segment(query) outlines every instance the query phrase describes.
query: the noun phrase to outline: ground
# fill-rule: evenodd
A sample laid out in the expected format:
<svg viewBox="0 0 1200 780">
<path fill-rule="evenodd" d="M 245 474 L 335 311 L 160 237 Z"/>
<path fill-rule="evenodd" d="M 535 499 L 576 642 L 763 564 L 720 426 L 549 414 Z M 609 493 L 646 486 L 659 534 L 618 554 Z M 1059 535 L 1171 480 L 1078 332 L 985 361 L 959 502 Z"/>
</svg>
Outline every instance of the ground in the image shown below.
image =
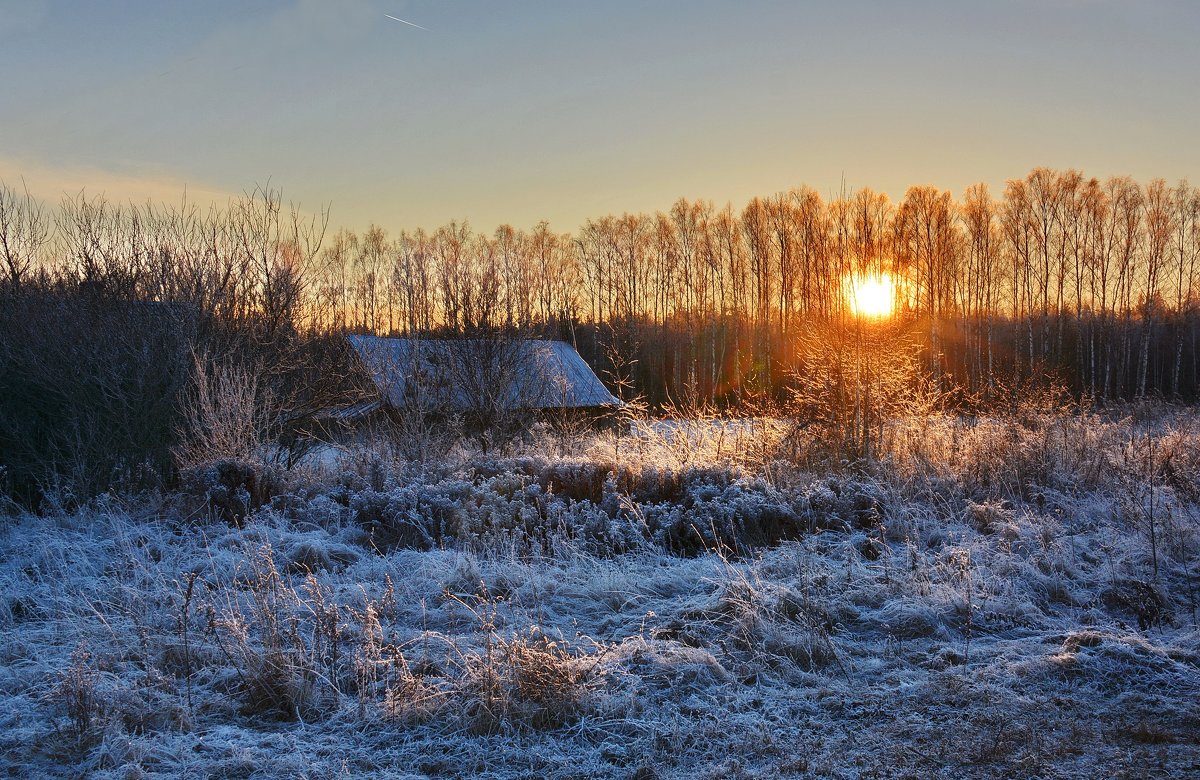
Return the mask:
<svg viewBox="0 0 1200 780">
<path fill-rule="evenodd" d="M 289 473 L 256 464 L 216 464 L 189 474 L 178 494 L 116 498 L 0 519 L 0 765 L 9 776 L 118 777 L 843 777 L 1200 777 L 1200 539 L 1198 418 L 1188 410 L 1155 407 L 1094 414 L 908 420 L 891 427 L 881 463 L 851 464 L 821 459 L 821 449 L 774 420 L 637 426 L 630 432 L 541 432 L 498 454 L 458 448 L 417 463 L 388 446 L 364 447 Z"/>
</svg>

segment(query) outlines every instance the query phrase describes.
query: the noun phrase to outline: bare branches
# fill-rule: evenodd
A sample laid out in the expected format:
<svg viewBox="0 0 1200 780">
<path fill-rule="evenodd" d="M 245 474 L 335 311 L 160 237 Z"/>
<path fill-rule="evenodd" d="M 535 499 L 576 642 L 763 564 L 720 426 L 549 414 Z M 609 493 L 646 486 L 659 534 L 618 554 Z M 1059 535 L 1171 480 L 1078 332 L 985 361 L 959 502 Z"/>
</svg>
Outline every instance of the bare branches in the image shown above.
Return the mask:
<svg viewBox="0 0 1200 780">
<path fill-rule="evenodd" d="M 183 399 L 180 442 L 174 453 L 181 468 L 227 459 L 254 462 L 262 462 L 268 459 L 270 443 L 279 426 L 279 413 L 270 388 L 261 385 L 257 373 L 251 368 L 229 360 L 213 362 L 208 356 L 193 355 L 193 377 L 190 390 Z"/>
<path fill-rule="evenodd" d="M 32 197 L 27 188 L 21 195 L 0 181 L 0 259 L 3 263 L 2 269 L 8 278 L 4 280 L 11 291 L 18 292 L 23 282 L 31 273 L 50 234 L 50 223 L 43 204 Z"/>
</svg>

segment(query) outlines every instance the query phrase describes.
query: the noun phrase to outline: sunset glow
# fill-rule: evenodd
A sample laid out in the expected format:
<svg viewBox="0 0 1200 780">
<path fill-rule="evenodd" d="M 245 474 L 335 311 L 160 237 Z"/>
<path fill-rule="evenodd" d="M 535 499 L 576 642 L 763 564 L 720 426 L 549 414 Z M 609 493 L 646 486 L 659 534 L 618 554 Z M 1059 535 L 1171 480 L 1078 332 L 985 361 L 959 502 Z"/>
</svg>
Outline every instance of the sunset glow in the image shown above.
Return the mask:
<svg viewBox="0 0 1200 780">
<path fill-rule="evenodd" d="M 7 75 L 0 119 L 0 178 L 52 203 L 83 189 L 117 202 L 176 201 L 180 192 L 219 204 L 267 180 L 309 211 L 330 203 L 336 228 L 432 229 L 454 219 L 489 232 L 501 224 L 530 227 L 543 220 L 564 232 L 607 212 L 666 210 L 679 196 L 735 205 L 808 183 L 824 195 L 870 187 L 898 202 L 910 186 L 928 183 L 957 194 L 981 180 L 996 193 L 1034 166 L 1087 167 L 1089 175 L 1200 180 L 1200 146 L 1192 142 L 1200 104 L 1189 100 L 1200 54 L 1186 34 L 1200 26 L 1200 4 L 1183 2 L 958 2 L 752 3 L 732 14 L 728 3 L 600 3 L 373 0 L 172 3 L 71 3 L 64 0 L 0 0 L 0 67 Z M 1071 112 L 1036 110 L 1070 99 Z M 939 90 L 912 90 L 937 75 Z M 886 133 L 865 116 L 888 117 Z"/>
<path fill-rule="evenodd" d="M 894 307 L 895 293 L 895 285 L 890 274 L 864 276 L 858 275 L 847 277 L 844 283 L 848 303 L 855 316 L 874 319 L 884 318 L 891 315 Z"/>
</svg>

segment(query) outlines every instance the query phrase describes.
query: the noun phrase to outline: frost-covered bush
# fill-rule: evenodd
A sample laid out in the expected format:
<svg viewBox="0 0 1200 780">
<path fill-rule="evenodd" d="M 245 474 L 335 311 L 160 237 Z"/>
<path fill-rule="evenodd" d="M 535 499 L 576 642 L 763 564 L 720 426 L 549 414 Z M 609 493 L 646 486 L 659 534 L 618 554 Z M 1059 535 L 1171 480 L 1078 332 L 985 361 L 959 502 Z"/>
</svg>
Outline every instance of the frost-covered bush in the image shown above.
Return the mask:
<svg viewBox="0 0 1200 780">
<path fill-rule="evenodd" d="M 469 462 L 456 471 L 413 475 L 382 491 L 355 482 L 286 510 L 299 521 L 315 516 L 323 527 L 337 521 L 339 506 L 346 505 L 345 517 L 363 532 L 365 544 L 377 550 L 455 548 L 480 552 L 510 551 L 544 556 L 569 546 L 592 555 L 605 556 L 654 547 L 692 556 L 714 548 L 741 552 L 794 538 L 819 523 L 804 524 L 798 513 L 799 498 L 760 477 L 742 477 L 726 468 L 615 467 L 605 462 L 542 462 L 524 458 L 509 461 L 490 459 Z M 846 515 L 853 518 L 879 503 L 857 489 L 848 493 Z"/>
<path fill-rule="evenodd" d="M 197 509 L 229 523 L 240 523 L 250 516 L 252 512 L 283 492 L 286 478 L 278 467 L 249 461 L 235 460 L 219 460 L 189 467 L 183 470 L 180 477 L 183 496 L 200 501 Z"/>
<path fill-rule="evenodd" d="M 807 531 L 824 529 L 839 530 L 876 528 L 885 522 L 888 512 L 888 497 L 879 483 L 870 479 L 829 476 L 796 490 L 796 507 Z"/>
<path fill-rule="evenodd" d="M 545 552 L 550 549 L 554 535 L 561 531 L 550 508 L 563 500 L 544 494 L 538 482 L 507 474 L 476 481 L 459 478 L 405 485 L 386 492 L 362 491 L 350 496 L 350 510 L 353 520 L 367 535 L 371 546 L 381 551 L 397 548 L 428 549 L 457 546 L 473 550 L 519 550 Z"/>
<path fill-rule="evenodd" d="M 742 553 L 748 550 L 800 537 L 803 527 L 792 502 L 782 493 L 762 479 L 741 479 L 723 487 L 717 484 L 697 484 L 677 503 L 651 504 L 644 509 L 647 523 L 655 541 L 663 548 L 678 554 L 693 555 L 714 551 Z"/>
</svg>

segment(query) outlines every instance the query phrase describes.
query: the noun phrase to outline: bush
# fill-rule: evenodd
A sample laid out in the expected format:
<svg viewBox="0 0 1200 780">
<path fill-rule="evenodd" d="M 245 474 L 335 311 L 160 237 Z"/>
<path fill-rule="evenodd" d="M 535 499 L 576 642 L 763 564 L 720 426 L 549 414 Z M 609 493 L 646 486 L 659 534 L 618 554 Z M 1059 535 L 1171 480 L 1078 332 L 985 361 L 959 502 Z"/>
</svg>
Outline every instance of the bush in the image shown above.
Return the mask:
<svg viewBox="0 0 1200 780">
<path fill-rule="evenodd" d="M 7 490 L 22 504 L 35 507 L 52 490 L 73 503 L 114 487 L 137 488 L 157 486 L 169 478 L 173 468 L 171 450 L 178 421 L 176 401 L 189 375 L 188 345 L 196 330 L 196 312 L 184 306 L 112 300 L 90 287 L 9 296 L 0 307 L 0 462 L 4 467 Z"/>
<path fill-rule="evenodd" d="M 201 499 L 203 510 L 227 523 L 240 524 L 256 510 L 265 505 L 284 491 L 284 478 L 279 468 L 256 463 L 229 459 L 196 465 L 184 469 L 181 474 L 181 486 L 185 496 Z"/>
</svg>

